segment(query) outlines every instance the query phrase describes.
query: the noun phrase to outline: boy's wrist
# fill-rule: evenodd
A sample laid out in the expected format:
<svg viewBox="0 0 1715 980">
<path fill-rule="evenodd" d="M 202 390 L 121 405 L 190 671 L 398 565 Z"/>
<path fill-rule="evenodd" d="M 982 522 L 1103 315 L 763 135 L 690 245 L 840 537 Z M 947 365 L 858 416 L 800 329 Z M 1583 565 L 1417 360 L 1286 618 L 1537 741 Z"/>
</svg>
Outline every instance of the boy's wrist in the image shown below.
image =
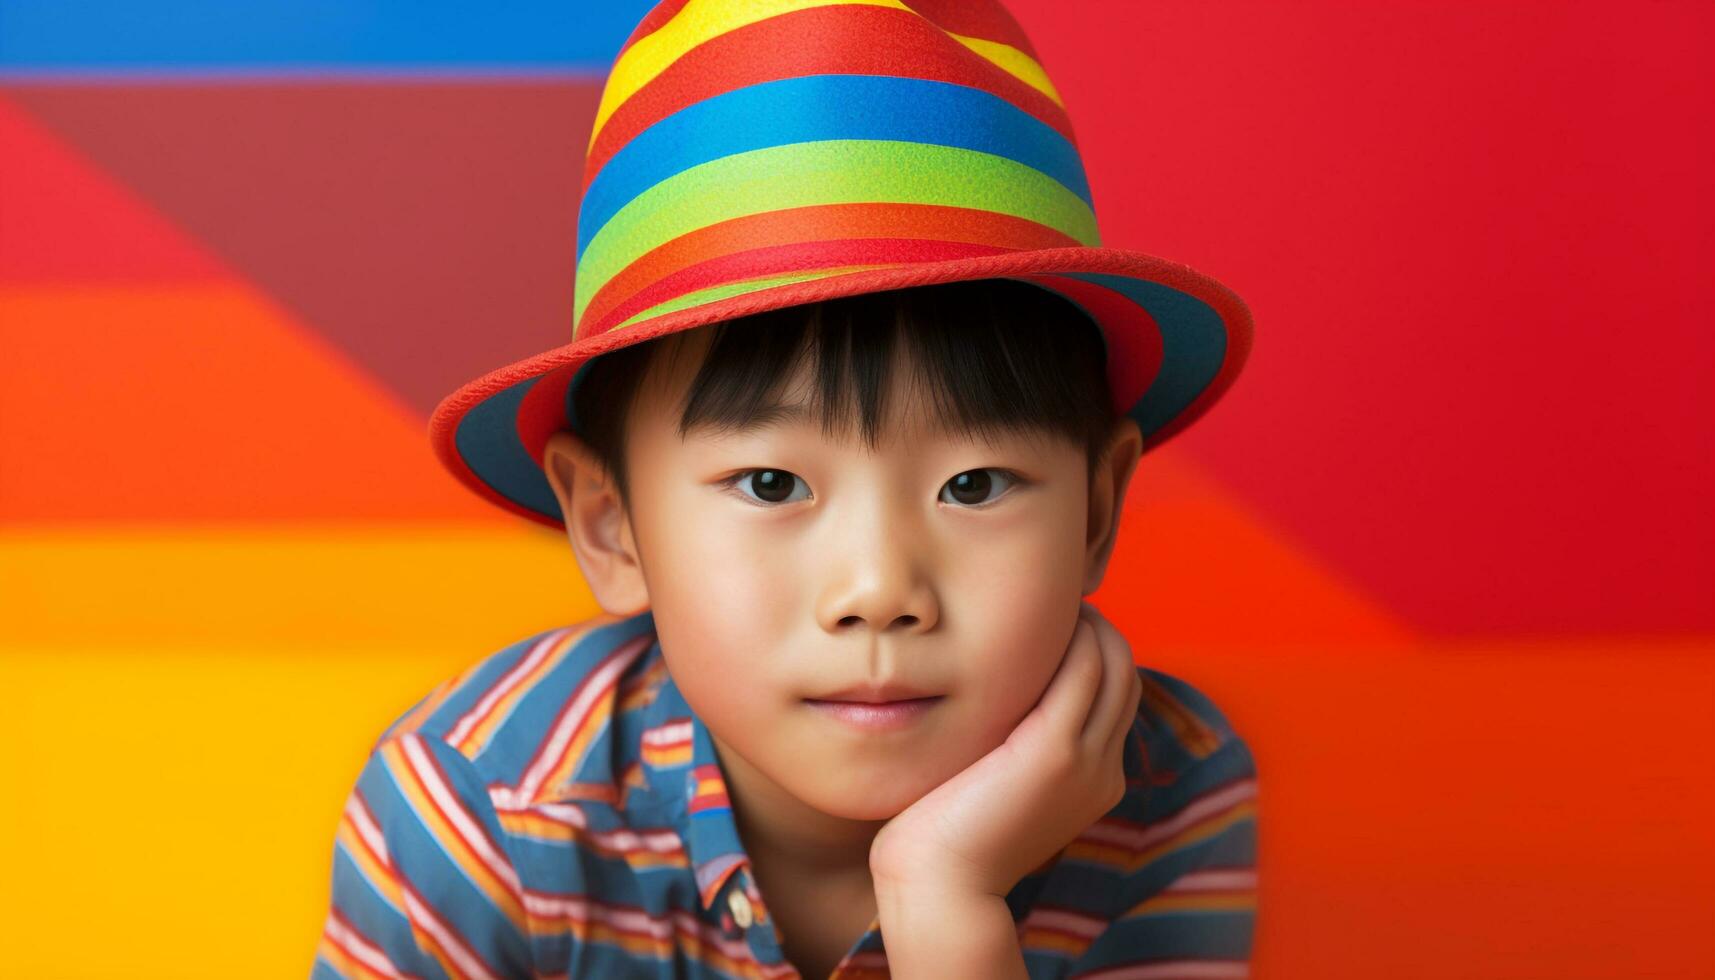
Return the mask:
<svg viewBox="0 0 1715 980">
<path fill-rule="evenodd" d="M 891 975 L 899 980 L 956 976 L 975 976 L 1022 980 L 1028 977 L 1018 942 L 1017 925 L 1004 897 L 974 892 L 950 883 L 923 880 L 911 882 L 877 876 L 875 883 L 878 919 Z"/>
</svg>

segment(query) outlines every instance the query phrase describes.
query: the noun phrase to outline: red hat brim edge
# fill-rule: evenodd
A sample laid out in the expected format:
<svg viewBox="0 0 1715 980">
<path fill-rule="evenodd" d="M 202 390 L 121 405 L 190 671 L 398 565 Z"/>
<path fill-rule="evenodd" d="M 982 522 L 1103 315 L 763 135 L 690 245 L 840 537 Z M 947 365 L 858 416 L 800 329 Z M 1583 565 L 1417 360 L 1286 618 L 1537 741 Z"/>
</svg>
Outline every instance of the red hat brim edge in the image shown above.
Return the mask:
<svg viewBox="0 0 1715 980">
<path fill-rule="evenodd" d="M 459 387 L 436 406 L 427 428 L 436 457 L 461 482 L 493 504 L 549 527 L 564 530 L 539 457 L 540 444 L 550 432 L 566 427 L 563 384 L 542 391 L 518 412 L 532 381 L 553 372 L 565 381 L 592 357 L 670 333 L 774 309 L 864 293 L 974 279 L 1018 276 L 1060 293 L 1100 323 L 1113 353 L 1117 341 L 1129 336 L 1127 357 L 1109 359 L 1116 395 L 1130 387 L 1142 391 L 1124 411 L 1140 423 L 1146 453 L 1196 421 L 1229 389 L 1250 355 L 1253 329 L 1252 313 L 1240 297 L 1221 282 L 1186 265 L 1141 252 L 1117 248 L 1078 246 L 1018 251 L 866 270 L 766 288 L 666 313 L 632 325 L 574 341 L 498 368 Z M 505 392 L 508 415 L 483 435 L 459 434 L 468 417 L 486 407 Z M 1104 303 L 1084 291 L 1094 288 L 1102 296 L 1121 297 L 1131 303 Z M 473 464 L 468 454 L 490 452 L 488 460 Z M 526 502 L 532 496 L 555 512 L 550 514 Z M 1149 339 L 1139 336 L 1140 324 L 1156 331 Z"/>
</svg>

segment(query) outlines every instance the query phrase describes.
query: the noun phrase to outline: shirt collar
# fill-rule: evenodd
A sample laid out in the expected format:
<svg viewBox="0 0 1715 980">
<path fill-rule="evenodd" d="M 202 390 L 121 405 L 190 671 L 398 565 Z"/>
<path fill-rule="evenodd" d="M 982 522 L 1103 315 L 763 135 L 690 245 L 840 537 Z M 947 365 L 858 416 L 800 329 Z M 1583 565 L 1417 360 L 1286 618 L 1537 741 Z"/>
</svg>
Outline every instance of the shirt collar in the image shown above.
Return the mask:
<svg viewBox="0 0 1715 980">
<path fill-rule="evenodd" d="M 661 658 L 659 637 L 646 652 L 644 669 L 658 672 L 653 698 L 643 707 L 641 727 L 633 735 L 644 781 L 641 795 L 634 794 L 626 810 L 641 822 L 668 821 L 680 835 L 693 871 L 704 910 L 712 907 L 727 880 L 739 869 L 751 864 L 739 838 L 725 775 L 708 729 L 684 699 Z"/>
</svg>

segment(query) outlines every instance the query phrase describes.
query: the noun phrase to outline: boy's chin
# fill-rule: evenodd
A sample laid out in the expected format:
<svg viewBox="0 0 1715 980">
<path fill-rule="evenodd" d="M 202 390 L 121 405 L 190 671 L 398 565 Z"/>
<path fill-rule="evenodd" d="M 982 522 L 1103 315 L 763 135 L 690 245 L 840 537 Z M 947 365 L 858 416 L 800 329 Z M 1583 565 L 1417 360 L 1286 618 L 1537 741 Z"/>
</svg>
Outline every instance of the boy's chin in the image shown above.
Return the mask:
<svg viewBox="0 0 1715 980">
<path fill-rule="evenodd" d="M 826 794 L 815 794 L 804 802 L 820 812 L 832 817 L 857 822 L 886 821 L 904 811 L 915 800 L 903 800 L 899 801 L 880 799 L 875 796 L 852 792 L 842 789 Z"/>
<path fill-rule="evenodd" d="M 829 816 L 852 821 L 887 821 L 902 812 L 934 788 L 934 783 L 917 788 L 900 779 L 898 773 L 873 780 L 856 778 L 849 774 L 830 772 L 812 784 L 808 775 L 802 775 L 787 788 L 803 803 Z"/>
</svg>

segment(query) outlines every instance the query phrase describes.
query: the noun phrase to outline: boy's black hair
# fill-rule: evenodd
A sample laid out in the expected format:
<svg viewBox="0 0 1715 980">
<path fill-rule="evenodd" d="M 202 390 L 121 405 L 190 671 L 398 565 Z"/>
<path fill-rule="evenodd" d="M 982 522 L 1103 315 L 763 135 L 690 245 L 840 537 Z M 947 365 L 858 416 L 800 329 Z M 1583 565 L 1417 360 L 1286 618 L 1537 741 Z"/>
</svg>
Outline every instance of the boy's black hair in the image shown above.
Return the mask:
<svg viewBox="0 0 1715 980">
<path fill-rule="evenodd" d="M 1023 432 L 1057 436 L 1085 447 L 1088 480 L 1099 464 L 1114 418 L 1106 375 L 1106 343 L 1089 317 L 1067 300 L 1043 288 L 1015 280 L 985 279 L 902 288 L 791 306 L 698 327 L 714 332 L 705 360 L 684 398 L 679 426 L 681 437 L 697 426 L 730 427 L 769 411 L 800 357 L 813 357 L 811 407 L 829 436 L 849 430 L 853 394 L 865 442 L 873 450 L 879 442 L 889 372 L 898 343 L 918 377 L 932 421 L 951 433 Z M 599 356 L 572 395 L 584 440 L 607 469 L 624 506 L 629 510 L 629 490 L 623 449 L 626 415 L 654 352 L 673 333 Z"/>
</svg>

